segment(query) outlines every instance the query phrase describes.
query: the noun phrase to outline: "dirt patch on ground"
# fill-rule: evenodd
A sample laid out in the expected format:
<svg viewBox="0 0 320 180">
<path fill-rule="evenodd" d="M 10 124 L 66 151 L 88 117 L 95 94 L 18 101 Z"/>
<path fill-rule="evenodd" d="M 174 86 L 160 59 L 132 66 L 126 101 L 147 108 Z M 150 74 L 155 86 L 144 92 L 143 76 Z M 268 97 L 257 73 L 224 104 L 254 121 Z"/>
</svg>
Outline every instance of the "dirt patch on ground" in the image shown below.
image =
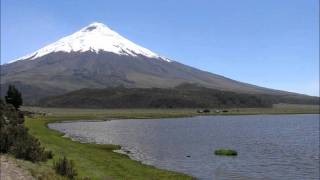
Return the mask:
<svg viewBox="0 0 320 180">
<path fill-rule="evenodd" d="M 1 160 L 0 163 L 0 175 L 1 175 L 0 179 L 3 180 L 34 180 L 36 179 L 32 177 L 29 171 L 26 170 L 19 166 L 15 161 L 16 160 L 5 155 L 0 155 Z"/>
</svg>

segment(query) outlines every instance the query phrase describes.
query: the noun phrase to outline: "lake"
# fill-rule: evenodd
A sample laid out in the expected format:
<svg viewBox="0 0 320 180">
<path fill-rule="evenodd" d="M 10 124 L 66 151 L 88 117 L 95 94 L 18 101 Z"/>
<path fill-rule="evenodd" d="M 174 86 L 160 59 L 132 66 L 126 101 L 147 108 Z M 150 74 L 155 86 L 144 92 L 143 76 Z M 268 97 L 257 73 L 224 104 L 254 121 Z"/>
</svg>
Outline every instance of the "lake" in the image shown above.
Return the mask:
<svg viewBox="0 0 320 180">
<path fill-rule="evenodd" d="M 319 179 L 319 115 L 253 115 L 247 116 L 201 116 L 189 118 L 138 120 L 118 120 L 95 122 L 72 122 L 48 124 L 50 128 L 60 131 L 73 139 L 83 142 L 92 142 L 102 144 L 118 144 L 122 146 L 124 151 L 130 151 L 129 156 L 133 159 L 164 169 L 185 173 L 204 180 L 220 179 L 286 179 L 290 180 L 313 179 Z M 234 157 L 216 156 L 213 151 L 220 148 L 228 148 L 237 150 L 238 156 Z"/>
</svg>

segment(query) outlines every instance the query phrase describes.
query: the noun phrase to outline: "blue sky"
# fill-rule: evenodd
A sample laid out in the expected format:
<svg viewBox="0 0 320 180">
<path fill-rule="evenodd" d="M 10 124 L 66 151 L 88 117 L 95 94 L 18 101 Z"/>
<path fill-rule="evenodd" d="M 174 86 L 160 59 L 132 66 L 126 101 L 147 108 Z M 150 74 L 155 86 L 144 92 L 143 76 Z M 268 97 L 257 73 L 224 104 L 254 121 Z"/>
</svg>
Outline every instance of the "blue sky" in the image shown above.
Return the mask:
<svg viewBox="0 0 320 180">
<path fill-rule="evenodd" d="M 185 64 L 204 70 L 229 77 L 233 79 L 266 87 L 319 96 L 319 0 L 313 0 L 182 0 L 163 0 L 159 1 L 141 0 L 119 0 L 115 1 L 103 0 L 1 0 L 1 64 L 32 52 L 42 47 L 76 31 L 92 22 L 102 22 L 127 38 L 153 51 Z"/>
</svg>

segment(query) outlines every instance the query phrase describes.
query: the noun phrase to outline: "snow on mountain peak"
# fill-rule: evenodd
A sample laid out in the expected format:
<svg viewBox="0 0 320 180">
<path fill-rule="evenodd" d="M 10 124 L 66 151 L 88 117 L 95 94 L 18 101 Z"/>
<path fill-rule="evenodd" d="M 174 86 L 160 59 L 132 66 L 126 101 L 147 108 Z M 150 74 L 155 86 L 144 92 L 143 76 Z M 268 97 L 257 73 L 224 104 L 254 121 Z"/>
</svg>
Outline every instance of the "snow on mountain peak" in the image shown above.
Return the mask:
<svg viewBox="0 0 320 180">
<path fill-rule="evenodd" d="M 54 52 L 83 52 L 90 51 L 98 53 L 101 51 L 111 52 L 119 55 L 136 56 L 141 55 L 150 58 L 155 58 L 170 62 L 170 60 L 159 55 L 153 52 L 134 43 L 123 37 L 102 23 L 95 22 L 70 35 L 63 38 L 38 50 L 33 53 L 13 61 L 12 62 L 25 59 L 32 60 L 51 53 Z"/>
</svg>

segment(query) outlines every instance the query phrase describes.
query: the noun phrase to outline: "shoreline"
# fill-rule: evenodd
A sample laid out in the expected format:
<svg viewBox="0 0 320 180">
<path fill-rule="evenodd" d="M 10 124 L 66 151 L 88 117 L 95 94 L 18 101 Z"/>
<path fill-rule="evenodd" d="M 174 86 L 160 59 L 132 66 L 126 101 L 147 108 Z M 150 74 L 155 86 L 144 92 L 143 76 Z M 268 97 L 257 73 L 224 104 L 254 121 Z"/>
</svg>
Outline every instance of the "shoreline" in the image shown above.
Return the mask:
<svg viewBox="0 0 320 180">
<path fill-rule="evenodd" d="M 145 164 L 141 161 L 133 159 L 127 154 L 118 153 L 113 150 L 120 150 L 122 146 L 109 144 L 109 145 L 89 143 L 82 143 L 77 140 L 73 141 L 71 137 L 65 138 L 63 133 L 49 128 L 48 124 L 53 123 L 57 123 L 83 121 L 101 121 L 122 120 L 139 119 L 143 120 L 150 119 L 175 118 L 180 118 L 187 117 L 191 118 L 195 116 L 213 116 L 256 115 L 287 115 L 310 114 L 319 114 L 317 110 L 307 111 L 291 111 L 289 114 L 286 110 L 280 113 L 257 113 L 257 111 L 247 113 L 211 114 L 199 114 L 194 111 L 194 109 L 182 110 L 160 110 L 156 109 L 150 110 L 131 110 L 94 110 L 84 110 L 66 109 L 55 109 L 55 112 L 47 115 L 48 116 L 37 115 L 32 118 L 26 118 L 25 124 L 31 134 L 37 137 L 46 148 L 53 151 L 55 155 L 55 159 L 60 156 L 65 155 L 76 162 L 76 167 L 79 171 L 81 177 L 90 177 L 93 179 L 100 179 L 105 177 L 135 179 L 139 176 L 139 179 L 195 179 L 194 177 L 181 173 L 168 170 L 160 169 L 156 167 Z M 43 165 L 46 166 L 51 166 L 52 160 Z M 127 170 L 123 172 L 119 168 L 123 168 Z M 47 109 L 49 113 L 53 109 Z M 95 154 L 95 156 L 91 156 L 90 154 Z"/>
<path fill-rule="evenodd" d="M 100 154 L 102 149 L 106 154 L 107 153 L 129 163 L 135 164 L 139 170 L 143 172 L 142 174 L 148 175 L 148 171 L 154 172 L 152 171 L 157 171 L 158 172 L 151 173 L 147 176 L 141 179 L 150 179 L 150 177 L 153 179 L 196 179 L 189 175 L 183 173 L 162 169 L 156 167 L 151 165 L 145 164 L 141 161 L 136 160 L 131 158 L 128 154 L 124 154 L 114 151 L 121 150 L 122 146 L 118 145 L 110 144 L 99 144 L 84 142 L 78 140 L 74 140 L 70 137 L 65 137 L 65 133 L 63 133 L 54 129 L 49 128 L 47 124 L 54 123 L 61 123 L 63 118 L 56 117 L 51 120 L 45 118 L 41 119 L 37 118 L 27 118 L 28 125 L 26 126 L 29 127 L 32 134 L 33 129 L 29 124 L 36 121 L 41 124 L 42 128 L 45 128 L 46 133 L 52 133 L 64 140 L 60 141 L 66 141 L 68 145 L 75 144 L 80 146 L 89 152 L 90 154 L 93 146 L 95 151 L 95 149 L 99 149 Z M 90 179 L 100 179 L 106 176 L 99 176 L 101 177 L 93 176 L 95 177 L 89 176 L 85 176 L 88 174 L 84 173 L 86 175 L 82 177 L 93 177 Z M 36 135 L 44 146 L 47 147 L 47 143 L 43 143 L 42 137 Z M 116 178 L 126 178 L 127 174 L 126 173 L 121 175 Z M 72 119 L 73 122 L 75 122 L 82 119 Z M 105 171 L 101 171 L 107 174 L 111 172 Z M 83 162 L 73 161 L 77 164 Z M 59 147 L 58 149 L 63 149 L 63 147 Z M 137 177 L 144 177 L 142 175 Z M 127 178 L 129 179 L 136 179 L 134 178 Z M 126 163 L 120 163 L 123 165 Z M 93 172 L 89 174 L 94 174 Z M 109 152 L 104 151 L 105 150 Z M 105 165 L 108 166 L 108 164 Z M 58 157 L 53 157 L 56 158 Z"/>
</svg>

